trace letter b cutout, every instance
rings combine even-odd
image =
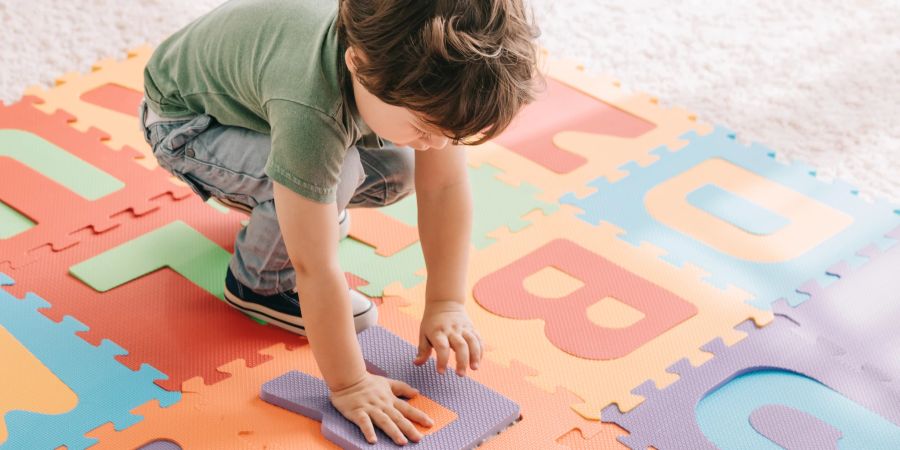
[[[695,306],[661,287],[568,240],[559,239],[553,241],[510,265],[483,278],[475,285],[473,295],[479,304],[495,314],[516,319],[542,319],[545,323],[545,334],[552,343],[563,351],[579,357],[600,360],[616,359],[625,356],[669,329],[697,314]],[[534,295],[525,289],[522,281],[546,267],[554,267],[580,280],[585,285],[562,298],[547,298]],[[588,317],[587,308],[607,297],[611,297],[643,313],[644,318],[625,328],[606,328],[593,323]]]

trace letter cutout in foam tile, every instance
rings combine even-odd
[[[376,326],[359,333],[360,344],[370,370],[407,383],[418,389],[420,393],[455,413],[458,418],[416,444],[414,448],[431,449],[452,449],[471,448],[500,432],[519,418],[519,407],[511,400],[466,377],[442,376],[437,373],[434,359],[421,367],[411,364],[417,350],[412,345],[381,327]],[[354,424],[344,418],[330,403],[328,390],[323,381],[295,370],[262,385],[261,398],[273,404],[321,421],[324,436],[342,448],[371,449],[396,448],[391,439],[379,431],[377,444],[371,445],[366,442],[362,434]]]
[[[721,127],[707,135],[685,134],[690,143],[676,152],[662,147],[654,151],[660,160],[646,167],[628,163],[621,168],[630,171],[629,176],[614,182],[600,178],[590,183],[598,191],[582,199],[568,194],[559,201],[572,204],[585,211],[579,217],[594,225],[606,220],[625,231],[620,238],[636,246],[645,241],[664,250],[662,258],[680,266],[688,263],[709,271],[712,285],[723,287],[731,284],[754,295],[751,304],[762,309],[770,309],[771,303],[784,296],[794,305],[806,300],[793,289],[814,274],[820,274],[818,280],[828,281],[824,271],[831,262],[846,259],[855,264],[853,252],[877,240],[900,222],[894,208],[882,202],[867,203],[854,194],[853,188],[838,181],[827,183],[812,177],[809,169],[799,164],[785,165],[775,160],[768,149],[755,145],[748,148],[737,142],[734,134]],[[684,198],[695,190],[710,183],[755,203],[789,219],[791,223],[772,234],[762,236],[746,232],[728,221],[690,205]]]
[[[561,131],[575,131],[627,138],[636,138],[655,128],[654,124],[595,98],[552,78],[547,78],[547,88],[535,102],[526,106],[507,130],[496,139],[498,143],[551,171],[562,174],[571,172],[586,163],[587,159],[581,155],[561,149],[553,143],[554,136]]]
[[[176,221],[71,267],[69,273],[100,292],[104,292],[137,278],[165,267],[169,267],[211,294],[223,299],[223,277],[231,255],[215,243],[182,221]]]
[[[697,421],[704,435],[717,447],[725,449],[748,448],[763,450],[777,450],[783,447],[818,449],[836,448],[836,442],[843,449],[888,449],[900,445],[900,425],[890,423],[882,417],[812,379],[792,372],[776,370],[758,370],[740,375],[706,396],[698,404],[696,410]],[[782,424],[790,430],[789,437],[795,446],[787,446],[782,434],[768,428],[775,440],[759,432],[756,427],[765,429],[762,423],[776,419],[795,421]],[[759,414],[778,412],[768,407],[776,405],[786,406],[794,410],[792,415],[763,418]],[[797,420],[797,412],[805,413],[817,420],[810,421],[808,417]]]
[[[126,185],[121,181],[70,153],[40,137],[26,131],[11,129],[0,129],[0,157],[7,157],[18,161],[63,186],[87,200],[95,200],[122,188]]]
[[[621,358],[673,327],[696,315],[697,307],[674,294],[627,270],[609,260],[565,239],[556,239],[515,262],[479,280],[473,290],[474,297],[485,309],[501,316],[519,319],[540,319],[544,321],[546,337],[560,349],[578,357],[602,360]],[[530,276],[548,267],[554,267],[578,279],[584,286],[559,298],[547,298],[532,294],[525,288],[524,281]],[[607,297],[611,297],[643,313],[643,318],[625,328],[608,328],[597,325],[589,319],[588,308]]]
[[[646,193],[644,203],[650,216],[657,221],[697,240],[720,252],[743,260],[764,263],[776,263],[800,257],[819,244],[838,234],[854,222],[852,217],[826,205],[723,159],[714,158],[705,161],[661,183]],[[703,188],[711,184],[731,195],[714,199],[700,199],[714,202],[701,202],[700,208],[690,206],[688,202],[692,194],[703,194]],[[788,220],[783,226],[772,226],[772,214]],[[748,210],[748,206],[762,209],[763,213]],[[772,230],[766,234],[758,232],[767,228]],[[736,216],[740,212],[746,213],[743,217]]]
[[[143,96],[143,92],[126,87],[113,83],[108,83],[83,93],[79,98],[83,101],[89,103],[124,114],[133,116],[137,119],[137,110]]]

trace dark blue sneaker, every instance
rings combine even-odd
[[[300,304],[297,293],[290,291],[268,296],[259,295],[237,281],[229,268],[226,275],[224,295],[226,301],[235,308],[251,316],[300,335],[306,335]],[[363,295],[351,289],[350,294],[355,327],[357,333],[377,323],[378,311],[373,302]]]

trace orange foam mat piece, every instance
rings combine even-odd
[[[142,421],[120,432],[109,423],[90,432],[86,435],[100,440],[95,449],[117,449],[134,448],[161,438],[172,440],[185,449],[285,449],[294,448],[317,449],[332,449],[337,448],[321,435],[319,422],[264,403],[259,397],[259,389],[263,383],[290,370],[299,370],[319,376],[308,345],[288,350],[281,343],[260,351],[269,361],[250,368],[240,359],[220,366],[218,370],[230,377],[209,387],[199,378],[188,379],[182,386],[183,396],[180,402],[167,408],[160,408],[156,400],[131,411],[144,417]]]
[[[624,448],[615,438],[623,434],[621,428],[583,419],[568,406],[582,400],[563,388],[556,388],[549,392],[539,389],[527,381],[526,377],[535,376],[538,372],[516,361],[504,366],[485,358],[478,370],[467,370],[468,376],[518,403],[521,411],[522,420],[486,442],[483,447],[487,449],[567,448],[556,440],[575,428],[595,442],[602,442],[610,448]],[[399,297],[386,297],[379,311],[379,324],[416,346],[418,342],[419,317],[411,317],[401,309],[409,300]],[[447,376],[457,376],[448,370]]]
[[[469,297],[466,308],[481,335],[493,349],[487,356],[506,365],[517,360],[538,370],[529,380],[550,392],[561,385],[584,400],[571,406],[586,419],[599,420],[601,408],[614,403],[627,412],[643,400],[630,391],[650,378],[662,389],[678,377],[666,371],[667,367],[685,356],[697,365],[712,357],[699,349],[712,338],[721,337],[728,344],[739,341],[745,335],[732,327],[751,317],[760,326],[772,321],[771,313],[758,310],[744,303],[749,294],[736,288],[718,289],[702,281],[707,273],[694,266],[675,267],[660,259],[661,250],[648,245],[635,247],[617,238],[620,230],[609,224],[594,227],[575,218],[576,210],[564,204],[557,213],[546,217],[540,212],[531,213],[533,225],[515,233],[496,231],[497,243],[472,254],[469,275]],[[473,288],[479,281],[527,256],[551,242],[560,239],[567,239],[685,300],[698,309],[695,316],[656,336],[643,335],[642,343],[624,356],[607,360],[597,360],[575,357],[553,344],[546,336],[546,321],[557,321],[559,315],[527,320],[505,318],[486,309],[472,297]],[[612,308],[600,317],[599,327],[618,329],[626,337],[633,330],[640,332],[640,327],[634,327],[629,308]],[[403,312],[417,316],[423,312],[425,284],[408,289],[394,283],[385,290],[385,295],[395,295],[412,300]],[[543,286],[550,291],[534,294],[550,298],[564,296],[566,292],[557,292],[566,283]],[[579,305],[580,311],[596,320],[591,310],[608,299],[596,298],[597,304],[589,306]],[[653,308],[647,308],[642,314],[655,314]],[[585,284],[595,282],[590,280],[574,280]]]
[[[152,47],[144,46],[128,52],[125,60],[104,59],[93,65],[90,74],[69,73],[56,80],[56,86],[48,90],[38,87],[33,87],[26,90],[25,94],[36,96],[44,100],[44,104],[37,107],[49,113],[61,108],[77,118],[71,125],[82,132],[94,126],[109,132],[109,146],[116,149],[128,146],[141,152],[145,157],[138,162],[148,168],[156,167],[156,160],[152,156],[139,129],[137,117],[137,106],[136,102],[132,112],[126,113],[128,107],[123,105],[123,101],[134,101],[143,95],[143,70],[153,51]],[[102,100],[104,89],[129,93],[127,98],[121,98],[111,104]]]
[[[614,182],[628,174],[618,167],[633,161],[645,167],[658,159],[649,152],[661,146],[667,146],[673,150],[681,148],[687,143],[679,137],[690,130],[706,135],[712,128],[708,124],[699,123],[694,115],[683,109],[661,107],[655,98],[646,94],[626,92],[619,88],[618,83],[609,78],[588,75],[580,66],[566,61],[548,60],[545,64],[548,76],[627,113],[641,118],[653,124],[653,128],[637,136],[626,137],[572,130],[567,124],[560,124],[553,141],[558,148],[585,157],[586,163],[567,173],[556,173],[538,164],[496,141],[491,141],[468,153],[469,163],[478,168],[482,163],[488,163],[502,170],[497,177],[513,185],[526,181],[540,189],[539,200],[554,203],[564,194],[572,192],[578,197],[586,196],[595,191],[587,183],[602,176]]]
[[[353,208],[351,212],[351,229],[349,235],[357,240],[375,248],[378,255],[388,257],[415,243],[419,240],[417,227],[406,224],[373,208]]]

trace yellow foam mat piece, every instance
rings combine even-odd
[[[745,334],[732,328],[751,317],[760,327],[772,320],[771,313],[755,309],[744,302],[750,295],[733,287],[722,291],[700,280],[708,274],[695,266],[675,267],[660,259],[662,251],[649,245],[634,247],[616,237],[622,231],[609,224],[594,227],[576,218],[577,209],[564,205],[550,217],[536,211],[527,217],[535,223],[519,232],[499,231],[493,234],[498,243],[481,250],[473,250],[468,278],[466,309],[485,341],[493,349],[486,356],[503,364],[519,361],[538,370],[538,374],[529,380],[550,392],[560,385],[582,398],[584,403],[571,405],[584,418],[599,420],[601,408],[615,402],[624,412],[633,408],[643,400],[629,392],[648,379],[654,380],[660,388],[678,379],[676,375],[666,372],[666,368],[685,356],[695,365],[704,362],[713,356],[700,350],[700,346],[719,336],[730,345],[740,340]],[[543,320],[516,320],[495,315],[479,305],[472,296],[473,286],[481,279],[505,267],[555,239],[567,239],[673,293],[697,307],[698,314],[656,337],[624,357],[610,360],[593,360],[578,358],[557,348],[545,336]],[[425,283],[408,290],[394,283],[385,290],[386,295],[401,296],[411,302],[401,310],[418,318],[424,310]],[[631,311],[620,311],[627,316],[622,321],[633,320]]]
[[[48,90],[38,87],[30,87],[24,94],[37,96],[45,102],[35,106],[48,113],[61,109],[75,116],[76,120],[69,125],[84,132],[93,126],[109,134],[110,138],[106,144],[115,150],[127,145],[146,156],[137,162],[148,168],[156,167],[156,159],[150,154],[150,149],[140,132],[137,117],[131,115],[105,108],[81,99],[82,94],[109,84],[113,84],[143,93],[143,70],[153,51],[151,46],[143,46],[128,52],[125,60],[103,59],[93,66],[89,74],[69,73],[58,79],[54,88]]]
[[[4,418],[9,411],[18,410],[42,414],[64,414],[78,405],[78,396],[30,352],[6,329],[0,325],[0,353],[4,360],[0,367],[0,428],[0,445],[7,440],[8,432]]]

